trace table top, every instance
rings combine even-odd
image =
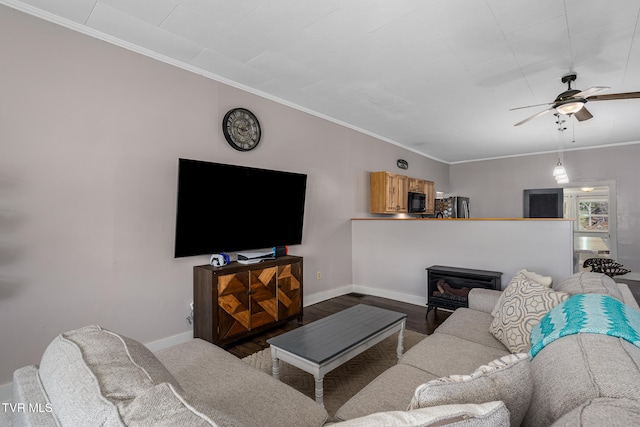
[[[321,364],[353,347],[406,318],[406,314],[367,305],[360,304],[267,340],[269,344],[299,356],[314,363]]]

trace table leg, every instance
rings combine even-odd
[[[402,357],[404,348],[403,347],[404,331],[405,323],[403,322],[400,330],[398,336],[397,353],[397,357],[400,358]]]
[[[279,380],[279,360],[274,352],[272,350],[272,376],[277,380]]]
[[[316,402],[324,407],[323,398],[323,377],[316,377],[315,380],[315,398]]]

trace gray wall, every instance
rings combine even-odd
[[[471,197],[471,211],[473,217],[523,217],[523,190],[533,188],[553,188],[557,186],[551,172],[557,161],[556,153],[450,165],[450,186],[456,194]],[[617,212],[618,262],[636,272],[640,271],[640,191],[638,187],[640,180],[640,144],[588,150],[568,151],[564,152],[564,161],[571,183],[612,180],[616,182],[617,190]]]
[[[410,162],[409,175],[435,181],[440,187],[448,187],[448,166],[379,140],[288,107],[0,6],[0,171],[0,325],[0,384],[10,382],[14,369],[38,361],[47,343],[61,332],[96,322],[146,343],[188,331],[188,305],[192,299],[192,266],[208,262],[207,256],[173,259],[177,158],[181,157],[307,173],[308,185],[303,244],[290,248],[291,253],[305,257],[305,294],[312,295],[351,284],[351,218],[368,215],[368,172],[378,170],[398,171],[395,160],[402,157]],[[240,153],[226,144],[219,125],[227,109],[241,105],[255,112],[264,128],[262,144],[252,152]],[[316,271],[322,271],[322,280],[316,281]]]

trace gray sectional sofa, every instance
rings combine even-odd
[[[585,333],[566,336],[548,345],[530,361],[530,391],[524,382],[517,392],[528,393],[528,405],[521,417],[524,426],[623,426],[640,425],[640,348],[620,338],[598,334]],[[511,353],[490,331],[494,318],[492,314],[503,292],[477,288],[469,293],[469,308],[459,308],[432,334],[410,349],[395,366],[384,372],[341,407],[336,414],[338,419],[347,420],[365,416],[375,412],[404,410],[421,384],[450,375],[470,373],[486,363]],[[606,294],[619,299],[633,310],[640,310],[627,285],[616,283],[606,275],[591,273],[579,273],[553,286],[553,289],[570,295],[584,293]],[[487,387],[485,394],[467,395],[467,404],[497,399],[501,393],[497,386]],[[514,391],[505,388],[502,392],[503,397]]]
[[[624,339],[598,334],[577,334],[563,337],[546,345],[532,360],[525,351],[514,355],[490,330],[496,321],[496,309],[506,292],[476,289],[469,294],[469,308],[458,309],[432,334],[406,352],[397,365],[387,370],[342,406],[337,413],[337,427],[446,424],[456,426],[502,426],[513,425],[540,426],[637,425],[640,418],[640,349]],[[326,411],[313,400],[210,343],[197,339],[152,354],[146,347],[130,339],[96,326],[89,326],[57,336],[46,350],[39,365],[25,366],[14,373],[14,400],[43,410],[14,413],[15,426],[135,426],[213,425],[228,426],[321,426],[328,423]],[[589,273],[573,276],[555,287],[558,295],[588,292],[608,294],[635,310],[640,310],[627,286],[615,283],[605,276]],[[505,340],[513,339],[514,333],[508,331]]]

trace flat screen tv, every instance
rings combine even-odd
[[[296,245],[302,243],[302,237],[307,175],[303,174],[200,161],[180,158],[178,163],[178,183],[175,246],[175,258],[199,255],[270,248],[276,246]]]

